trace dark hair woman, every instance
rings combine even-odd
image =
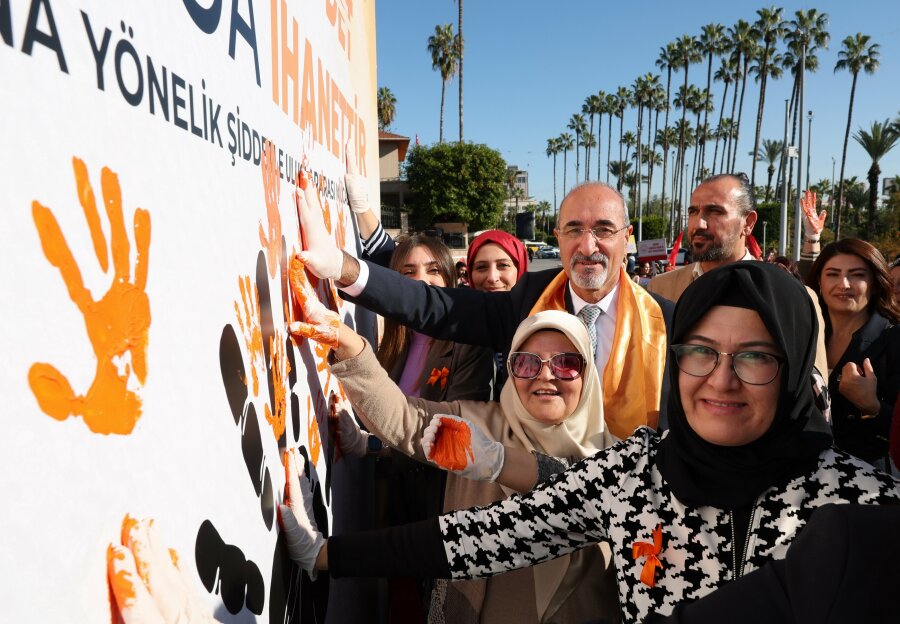
[[[893,408],[900,386],[900,329],[896,325],[900,320],[900,309],[893,297],[893,288],[886,262],[880,252],[869,243],[856,239],[842,239],[826,246],[816,260],[808,277],[808,285],[817,292],[824,313],[826,348],[829,372],[828,382],[832,403],[831,411],[836,446],[868,461],[884,461],[888,451],[888,436]]]

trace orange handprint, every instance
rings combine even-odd
[[[266,252],[269,276],[274,279],[279,260],[279,256],[281,249],[281,221],[278,204],[280,191],[280,175],[275,155],[275,146],[270,141],[266,141],[262,156],[260,168],[261,169],[268,221],[268,237],[260,221],[259,228],[259,234],[260,242]]]
[[[151,315],[146,289],[150,235],[150,215],[146,209],[135,209],[133,220],[136,254],[133,281],[130,266],[130,246],[123,217],[121,191],[117,174],[105,167],[100,171],[105,210],[110,224],[109,252],[85,162],[73,157],[73,166],[79,199],[89,228],[95,254],[102,270],[107,273],[111,253],[114,273],[111,287],[98,302],[83,284],[81,272],[52,211],[37,201],[32,202],[32,213],[45,256],[59,270],[71,298],[81,311],[97,362],[94,380],[86,395],[77,395],[64,375],[49,363],[35,363],[28,372],[29,384],[42,410],[56,420],[64,420],[72,415],[81,416],[91,432],[107,434],[130,434],[141,415],[141,400],[137,392],[146,380],[146,353]]]
[[[263,339],[261,327],[259,294],[256,285],[252,284],[249,276],[238,277],[241,295],[241,305],[235,300],[234,305],[238,321],[243,334],[247,351],[250,357],[250,370],[253,384],[252,389],[253,395],[258,395],[259,389],[259,381],[258,370],[264,366],[265,357],[263,347]],[[245,383],[249,386],[249,380],[245,379]]]
[[[270,362],[273,378],[274,404],[271,409],[267,402],[264,407],[265,418],[272,428],[276,440],[280,439],[284,433],[287,410],[287,400],[288,388],[287,381],[291,368],[285,350],[285,340],[281,339],[276,329],[275,335],[270,339],[270,351],[271,355]]]

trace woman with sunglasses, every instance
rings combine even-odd
[[[527,493],[486,507],[444,514],[438,518],[384,532],[332,536],[326,544],[296,502],[280,508],[289,541],[296,546],[291,554],[306,570],[328,568],[333,576],[395,575],[413,571],[457,579],[483,577],[543,562],[605,539],[612,547],[624,620],[639,623],[654,614],[664,615],[771,561],[781,560],[816,508],[832,503],[897,504],[900,499],[900,482],[833,446],[830,429],[816,405],[810,379],[818,330],[813,305],[803,286],[781,269],[764,263],[741,261],[708,272],[687,288],[676,306],[673,330],[675,362],[669,409],[670,428],[662,437],[645,427],[607,450],[600,451]],[[291,476],[289,492],[294,497],[304,481]],[[521,452],[506,448],[506,462]]]
[[[479,475],[448,473],[444,496],[444,510],[449,511],[504,500],[515,491],[503,484],[505,477],[516,472],[516,463],[508,464],[502,476],[504,446],[523,451],[522,465],[531,470],[530,482],[537,480],[537,469],[531,452],[578,461],[613,443],[605,430],[600,388],[587,329],[579,319],[562,311],[544,311],[523,320],[515,334],[507,362],[510,379],[501,392],[500,401],[462,401],[436,402],[405,396],[380,367],[368,343],[345,324],[340,326],[336,341],[331,342],[330,370],[340,381],[355,412],[370,431],[389,446],[420,461],[427,461],[421,444],[423,433],[435,415],[472,426],[472,443],[480,452],[493,442],[498,453]],[[430,620],[465,623],[619,621],[614,575],[608,568],[608,551],[595,546],[525,571],[503,574],[487,580],[457,581],[439,584],[432,596]],[[347,412],[342,414],[341,435],[356,438],[340,443],[364,446],[367,434],[358,430]],[[311,308],[307,302],[306,319],[321,326],[327,311]],[[322,339],[314,325],[292,326],[294,334]],[[477,476],[498,483],[470,480],[467,476]]]

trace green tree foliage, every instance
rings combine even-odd
[[[649,240],[653,239],[666,238],[668,227],[668,219],[659,215],[650,215],[644,214],[641,219],[642,229],[642,236],[644,240]],[[634,228],[635,237],[637,234],[638,219],[632,219],[632,224]]]
[[[407,154],[406,175],[413,198],[410,203],[410,216],[418,226],[427,226],[440,221],[467,223],[470,230],[488,229],[496,226],[502,214],[504,200],[506,196],[506,164],[499,152],[484,145],[464,143],[446,143],[429,146],[415,146]]]

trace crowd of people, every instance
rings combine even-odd
[[[385,318],[379,344],[371,344],[313,298],[302,298],[304,321],[291,324],[292,333],[330,345],[329,367],[345,389],[354,413],[341,413],[338,443],[346,456],[377,453],[376,474],[385,484],[378,529],[323,538],[306,509],[307,483],[301,457],[289,454],[289,479],[280,515],[291,557],[309,573],[419,580],[392,582],[389,622],[470,622],[811,621],[871,621],[892,616],[891,591],[900,581],[894,558],[900,554],[900,482],[895,478],[900,444],[900,332],[900,271],[867,242],[848,238],[819,247],[824,218],[806,197],[805,239],[800,267],[783,257],[757,262],[751,237],[757,216],[753,191],[745,175],[717,175],[701,183],[691,195],[685,239],[693,262],[670,272],[646,262],[629,269],[626,251],[632,229],[623,196],[614,188],[596,181],[573,187],[560,206],[557,230],[562,268],[528,272],[529,256],[521,240],[491,229],[472,240],[465,262],[456,265],[438,239],[414,234],[392,242],[368,208],[361,180],[350,171],[345,182],[365,250],[360,260],[334,247],[322,232],[317,194],[310,188],[296,197],[308,247],[296,257],[291,287],[309,291],[306,273],[334,280],[343,297]]]

